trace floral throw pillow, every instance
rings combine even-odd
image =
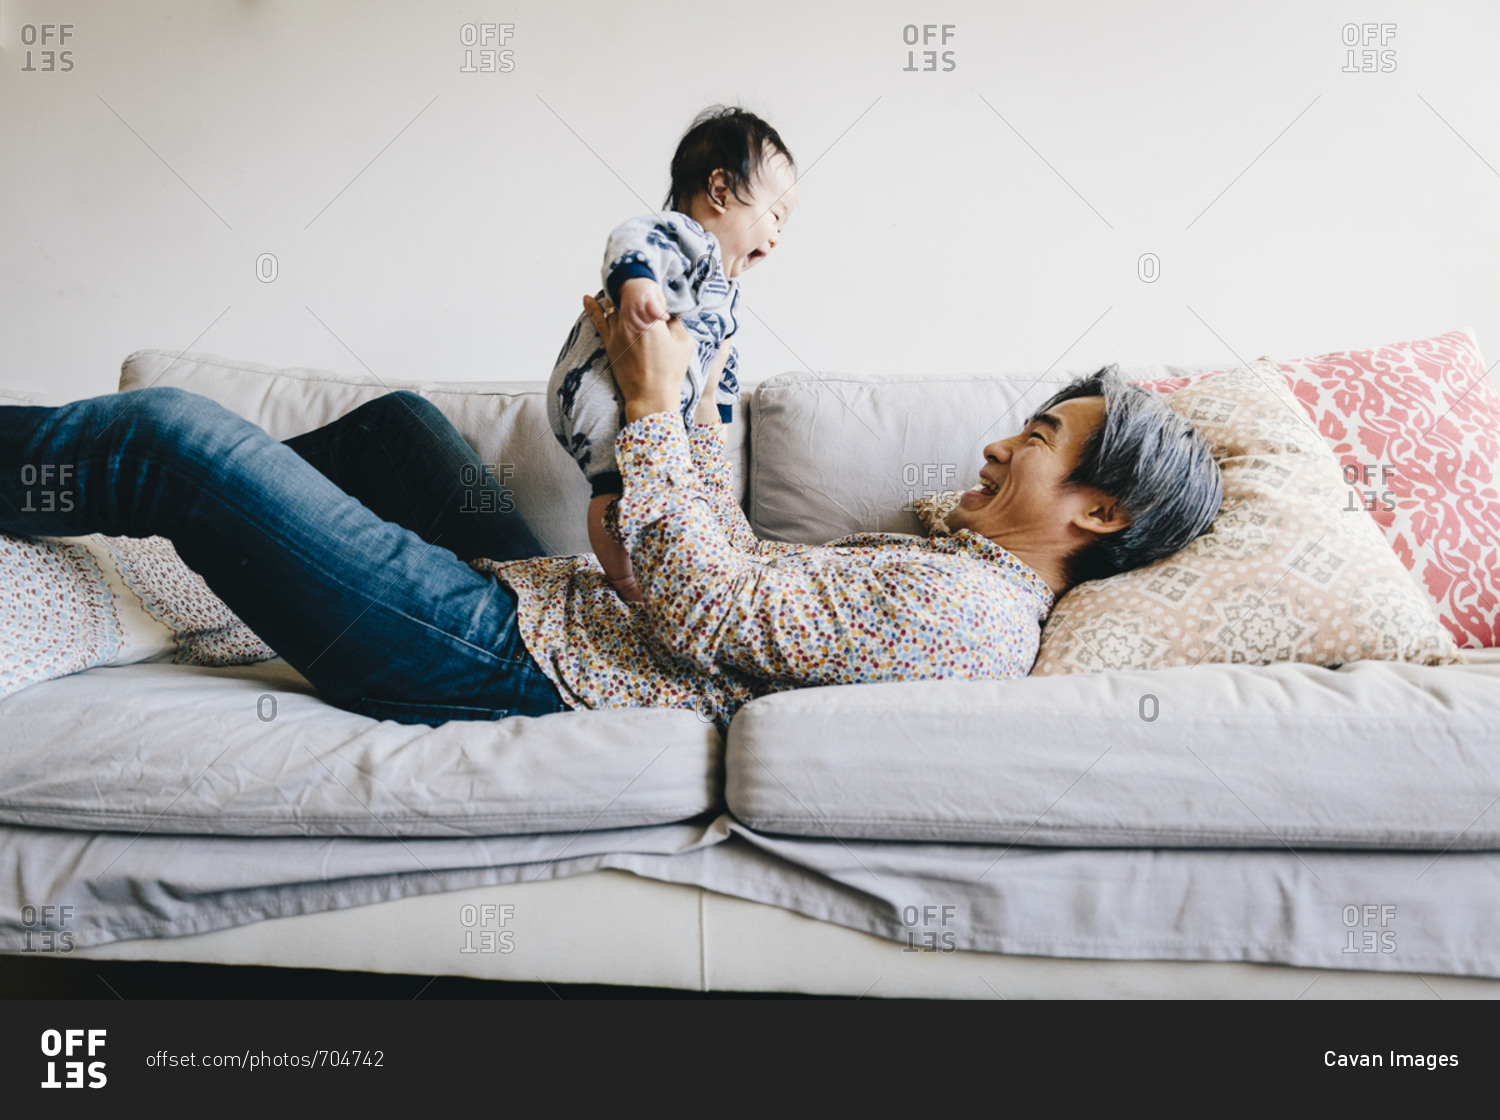
[[[1297,660],[1330,666],[1361,659],[1399,660],[1434,665],[1463,661],[1454,641],[1364,508],[1351,509],[1340,461],[1312,427],[1276,363],[1264,358],[1254,365],[1207,376],[1169,395],[1167,405],[1191,420],[1210,442],[1224,477],[1224,504],[1210,531],[1176,554],[1139,569],[1074,587],[1059,600],[1046,624],[1034,673],[1042,675],[1089,671],[1160,668],[1209,662],[1258,664]]]
[[[97,666],[161,660],[208,666],[243,664],[276,656],[179,558],[170,542],[160,537],[139,539],[96,535],[73,538],[0,537],[0,698],[32,684]]]
[[[1295,394],[1338,457],[1345,478],[1414,579],[1424,588],[1459,647],[1500,647],[1500,431],[1500,401],[1472,332],[1460,330],[1427,339],[1286,362],[1279,367],[1293,382]]]

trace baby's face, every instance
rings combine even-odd
[[[796,174],[784,155],[775,153],[763,162],[743,203],[731,195],[727,198],[724,212],[714,214],[710,220],[703,223],[719,240],[726,275],[732,280],[765,258],[778,243],[785,225],[796,206]]]

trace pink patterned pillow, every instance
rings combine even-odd
[[[1497,486],[1497,452],[1500,448],[1500,404],[1473,333],[1462,329],[1428,339],[1281,363],[1278,367],[1292,379],[1294,391],[1340,459],[1347,481],[1354,486],[1404,565],[1435,602],[1443,622],[1462,649],[1500,646],[1500,490]]]
[[[1460,648],[1500,647],[1500,461],[1500,398],[1486,375],[1486,367],[1473,333],[1463,329],[1428,339],[1277,363],[1301,404],[1338,457],[1352,497],[1371,513],[1403,564],[1432,599],[1444,624]],[[1162,394],[1176,391],[1197,378],[1173,378],[1139,383]]]

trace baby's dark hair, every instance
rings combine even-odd
[[[761,118],[741,108],[715,105],[699,113],[680,141],[671,163],[671,185],[664,205],[681,212],[699,192],[707,191],[714,170],[722,170],[727,177],[734,197],[743,203],[742,190],[748,190],[754,177],[766,159],[768,149],[783,156],[794,165],[793,157],[776,130]]]

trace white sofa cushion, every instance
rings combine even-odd
[[[634,827],[690,819],[719,803],[721,739],[714,727],[689,711],[660,709],[565,713],[492,722],[454,721],[435,728],[378,721],[329,706],[285,662],[276,660],[249,667],[210,669],[157,663],[96,669],[37,685],[0,702],[0,823],[52,828],[254,836],[492,836]]]
[[[590,488],[573,461],[558,444],[548,423],[543,382],[462,382],[354,377],[313,369],[279,369],[205,355],[143,349],[124,361],[119,386],[121,392],[156,385],[177,387],[207,396],[265,429],[277,439],[287,439],[337,419],[355,407],[394,389],[414,390],[438,406],[514,497],[516,507],[551,555],[590,552],[584,523]],[[744,475],[745,423],[739,415],[729,427],[729,459],[739,486]]]
[[[1327,847],[1478,850],[1500,848],[1500,813],[1485,813],[1500,790],[1500,661],[1499,657],[1471,665],[1436,667],[1365,661],[1335,671],[1302,663],[1258,667],[1217,665],[978,683],[952,682],[889,683],[785,692],[751,701],[731,723],[726,755],[727,804],[751,828],[812,837],[1108,847]]]
[[[772,539],[817,545],[856,532],[877,531],[922,534],[913,500],[974,485],[983,462],[982,447],[1019,430],[1031,412],[1076,375],[1056,371],[1037,374],[872,377],[841,374],[786,374],[762,381],[750,399],[751,463],[746,514],[757,532]],[[1120,374],[1130,380],[1190,375],[1210,367],[1157,366],[1125,368]]]

